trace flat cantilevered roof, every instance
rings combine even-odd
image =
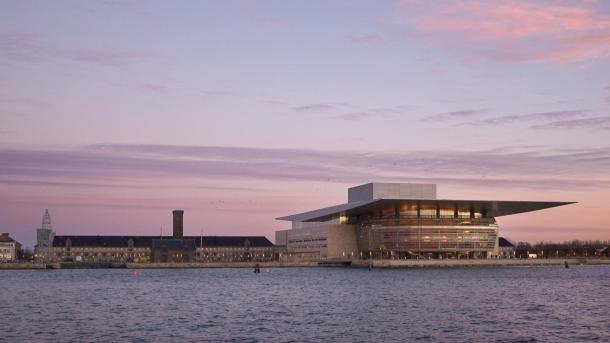
[[[540,210],[575,203],[575,202],[522,201],[503,201],[481,200],[419,199],[375,199],[371,200],[354,202],[344,204],[277,218],[277,220],[296,221],[294,222],[315,221],[343,213],[348,216],[364,214],[378,210],[397,207],[403,205],[417,205],[429,208],[458,209],[470,209],[476,212],[485,213],[487,217],[497,217]]]

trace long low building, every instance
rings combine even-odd
[[[501,256],[499,246],[499,228],[495,218],[570,204],[573,202],[468,200],[436,199],[436,184],[380,183],[369,183],[348,189],[348,203],[278,218],[292,223],[292,229],[276,232],[276,246],[283,250],[283,259],[294,260],[310,260],[331,258],[344,259],[362,258],[380,259],[429,258],[495,258]]]
[[[56,235],[51,228],[51,219],[47,210],[43,218],[43,227],[38,231],[37,254],[41,260],[49,262],[84,262],[91,263],[114,262],[230,262],[253,261],[271,261],[275,259],[274,245],[264,236],[183,236],[182,217],[184,212],[176,209],[173,213],[173,236],[99,236],[77,235]]]
[[[152,260],[153,242],[175,242],[172,236],[104,236],[61,235],[53,237],[53,253],[55,261],[74,262],[148,262]],[[173,254],[180,254],[184,256],[170,256],[164,261],[159,258],[157,262],[166,262],[180,260],[186,262],[214,262],[267,261],[273,259],[274,246],[267,238],[260,236],[187,236],[182,239],[191,242],[194,246],[192,255],[187,259],[185,255],[190,254],[189,247],[180,246]]]

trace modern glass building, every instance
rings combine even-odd
[[[370,183],[348,189],[348,203],[278,218],[292,222],[292,229],[276,232],[276,245],[283,246],[285,259],[361,258],[392,259],[417,258],[491,258],[499,256],[498,238],[499,228],[495,218],[503,216],[539,210],[568,204],[572,202],[511,201],[436,199],[436,184]]]

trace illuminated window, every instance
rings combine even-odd
[[[454,216],[454,209],[440,209],[440,217],[443,218],[453,218]]]
[[[459,209],[458,212],[458,218],[470,218],[470,210],[468,209]]]
[[[400,217],[407,218],[416,218],[417,216],[417,205],[413,204],[404,204],[406,205],[402,205],[399,207],[399,211]]]
[[[423,205],[420,209],[420,217],[423,218],[435,218],[436,216],[436,207],[429,206]]]

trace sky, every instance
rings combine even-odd
[[[184,208],[186,235],[264,235],[273,240],[275,230],[290,228],[288,223],[273,218],[347,202],[347,188],[372,181],[437,183],[439,199],[468,199],[574,201],[578,204],[498,218],[501,234],[515,241],[559,241],[577,239],[610,240],[610,2],[593,0],[505,1],[103,1],[4,1],[0,5],[0,230],[32,247],[44,210],[49,208],[57,234],[123,234],[154,235],[171,230],[171,209]]]

